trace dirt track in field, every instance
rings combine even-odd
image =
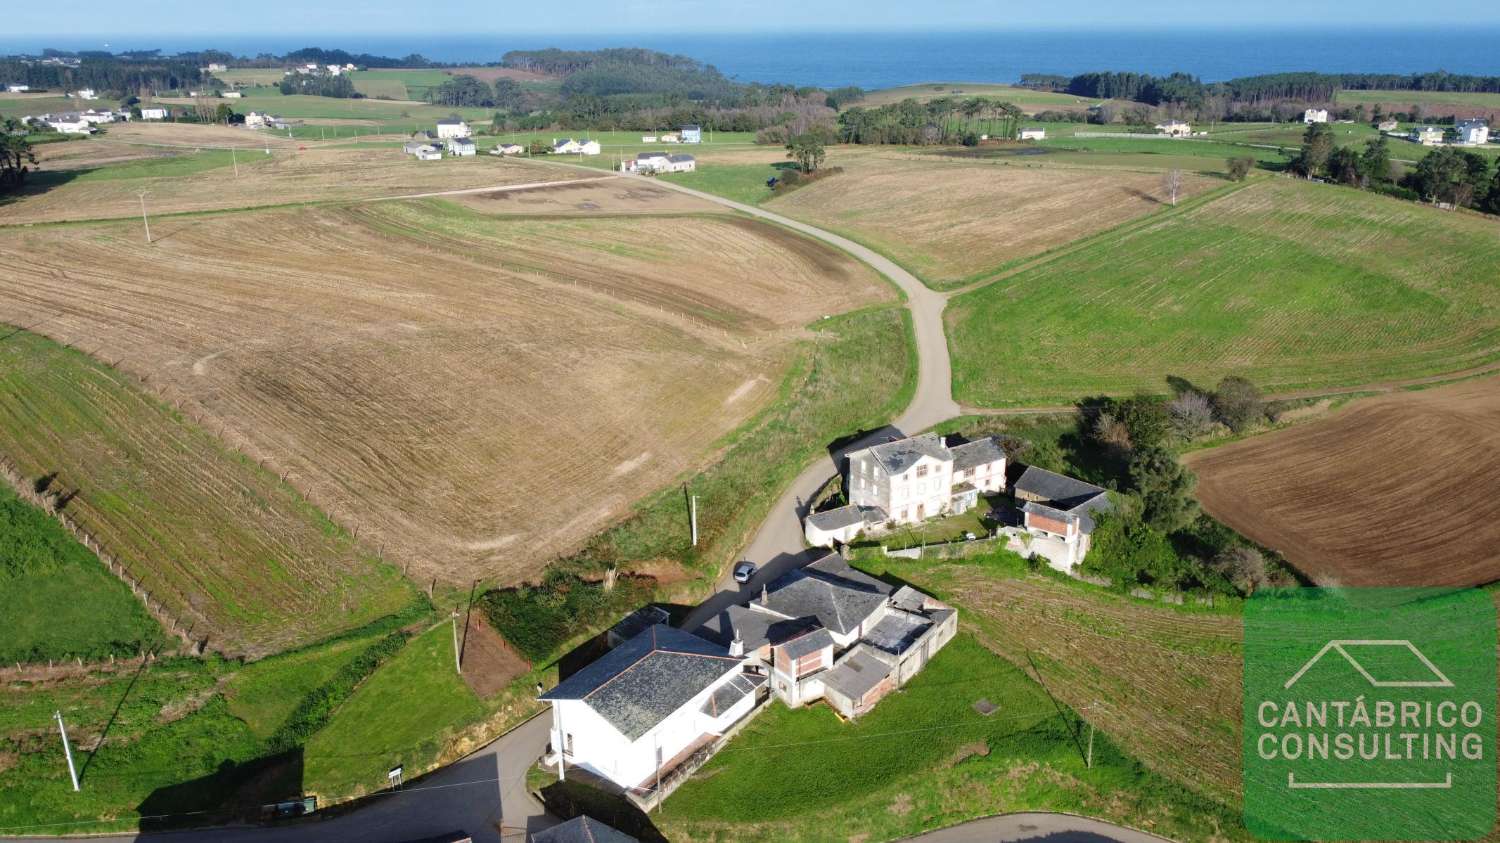
[[[1500,579],[1500,421],[1500,379],[1486,378],[1421,391],[1396,393],[1360,401],[1326,419],[1190,455],[1186,462],[1198,475],[1198,497],[1207,511],[1257,542],[1277,550],[1319,584],[1354,586],[1399,585],[1445,586],[1482,584]]]
[[[712,443],[770,400],[804,325],[816,318],[892,297],[873,272],[840,253],[769,226],[706,215],[583,219],[486,217],[439,202],[388,203],[173,218],[152,226],[158,242],[145,249],[134,222],[0,230],[0,319],[67,341],[140,376],[238,449],[266,463],[362,540],[417,578],[524,580],[620,516],[635,501],[706,459]]]

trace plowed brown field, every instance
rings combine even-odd
[[[691,216],[518,219],[483,216],[445,202],[423,201],[292,209],[167,219],[152,227],[158,242],[146,248],[134,221],[0,230],[0,319],[69,342],[136,375],[238,449],[266,462],[325,511],[414,575],[467,583],[474,575],[521,581],[623,513],[632,502],[707,458],[711,444],[770,400],[805,323],[892,296],[873,272],[836,251],[779,229],[736,218]]]
[[[1485,584],[1500,579],[1500,381],[1490,377],[1417,392],[1398,393],[1361,401],[1326,419],[1190,455],[1187,462],[1198,475],[1198,497],[1209,513],[1260,543],[1277,550],[1319,584],[1453,586]]]

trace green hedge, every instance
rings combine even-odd
[[[385,636],[339,670],[330,680],[307,695],[268,742],[271,753],[284,751],[301,745],[328,723],[339,706],[351,696],[357,687],[386,661],[400,651],[410,637],[407,632],[398,630]]]

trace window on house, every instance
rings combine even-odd
[[[928,467],[925,465],[921,465],[916,468],[915,476],[918,478],[923,478],[927,476],[928,472]]]

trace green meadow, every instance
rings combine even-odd
[[[1500,264],[1500,223],[1345,188],[1283,179],[1267,179],[1182,211],[1131,223],[953,300],[947,313],[956,399],[972,406],[1020,406],[1069,402],[1091,394],[1163,390],[1168,374],[1210,384],[1227,374],[1244,375],[1271,391],[1343,386],[1449,372],[1487,363],[1500,356],[1500,296],[1493,267]]]

